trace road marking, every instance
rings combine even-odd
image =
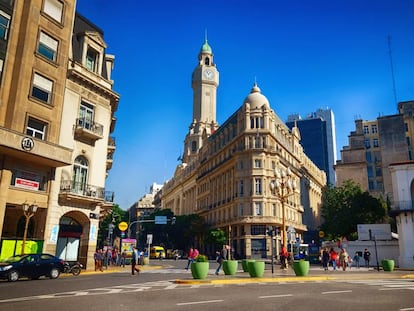
[[[178,303],[175,305],[179,306],[186,305],[201,304],[214,303],[223,302],[223,300],[210,300],[208,301],[198,301],[192,302]]]
[[[263,296],[259,296],[258,298],[260,299],[275,298],[290,297],[294,295],[291,294],[282,294],[280,295]]]
[[[322,294],[331,294],[346,293],[350,293],[353,291],[351,290],[343,290],[341,291],[330,291],[320,293]]]
[[[407,311],[414,310],[414,307],[410,307],[412,308],[408,308],[398,309],[401,311]]]

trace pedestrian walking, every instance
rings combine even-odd
[[[138,275],[140,272],[140,270],[137,265],[138,261],[138,252],[136,247],[133,247],[132,257],[131,264],[131,272],[134,276],[136,271]]]
[[[367,248],[365,248],[363,255],[365,261],[365,265],[368,269],[369,268],[370,262],[370,258],[371,254]]]
[[[216,275],[219,275],[220,270],[225,259],[226,261],[227,259],[228,252],[227,250],[227,246],[225,245],[223,245],[222,251],[218,252],[217,261],[219,264],[215,272]]]
[[[287,263],[289,254],[286,248],[286,246],[282,245],[280,253],[281,270],[282,269],[286,269],[287,267]]]
[[[335,270],[336,272],[337,264],[338,254],[336,252],[333,248],[331,248],[329,253],[330,255],[330,263],[332,264],[334,272]]]
[[[343,271],[346,271],[347,265],[348,267],[349,256],[345,248],[342,248],[339,257],[340,264],[342,267]]]
[[[355,262],[355,266],[358,268],[360,268],[360,258],[358,252],[355,252],[355,254],[353,258],[353,262]]]
[[[120,258],[120,263],[119,265],[123,267],[125,267],[126,261],[126,252],[124,251],[122,251]]]
[[[185,269],[188,270],[192,262],[194,262],[196,257],[200,254],[199,253],[197,249],[191,247],[189,250],[188,255],[188,260],[187,265]]]
[[[325,247],[322,252],[321,258],[322,264],[322,265],[325,271],[328,271],[328,267],[330,258],[330,255],[327,248]]]
[[[103,258],[102,253],[100,249],[97,249],[95,253],[94,254],[95,267],[95,271],[99,270],[103,272],[102,263]]]

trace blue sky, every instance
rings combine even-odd
[[[196,1],[136,0],[113,1],[105,0],[77,0],[77,10],[103,30],[108,54],[115,54],[115,65],[113,73],[114,89],[121,97],[117,114],[117,122],[114,134],[117,146],[113,165],[106,184],[107,190],[115,191],[115,202],[125,210],[146,193],[153,182],[160,184],[173,176],[178,156],[183,152],[183,142],[192,118],[192,101],[191,74],[197,64],[197,57],[207,30],[209,43],[213,50],[215,62],[220,73],[220,83],[217,96],[217,120],[220,125],[243,103],[255,80],[277,114],[286,121],[288,114],[300,113],[303,117],[319,108],[331,108],[335,114],[338,151],[348,144],[348,134],[355,129],[354,118],[372,120],[380,115],[397,114],[389,54],[388,36],[390,36],[397,101],[414,100],[414,0],[303,0],[299,1],[259,0],[213,0],[205,2]]]

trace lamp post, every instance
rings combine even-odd
[[[39,207],[35,204],[30,205],[26,202],[22,205],[25,218],[25,227],[23,237],[21,252],[21,255],[24,255],[25,251],[25,247],[30,219],[34,216],[38,208]]]
[[[290,168],[285,169],[276,168],[274,172],[275,179],[271,181],[270,186],[272,191],[281,203],[282,207],[282,229],[281,227],[283,246],[287,248],[287,238],[286,225],[285,208],[285,204],[289,196],[293,194],[296,188],[296,182],[293,177]]]

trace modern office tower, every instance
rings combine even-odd
[[[0,259],[24,252],[48,252],[66,260],[79,261],[89,269],[93,268],[93,254],[96,249],[99,218],[113,206],[113,193],[105,190],[106,176],[112,165],[112,155],[115,150],[114,139],[109,135],[114,131],[115,118],[119,97],[112,89],[111,73],[114,57],[105,53],[106,46],[103,31],[85,18],[75,13],[74,1],[47,0],[9,1],[1,0],[0,5],[0,26],[3,39],[0,44],[1,74],[0,97]]]
[[[310,114],[303,120],[300,115],[289,115],[286,124],[291,130],[296,125],[299,129],[301,137],[300,142],[304,149],[305,154],[322,170],[326,171],[327,177],[327,182],[332,185],[336,185],[336,177],[334,167],[337,160],[335,122],[334,115],[331,109],[327,108],[328,109],[318,109],[317,111]]]
[[[414,110],[414,101],[407,101],[398,103],[398,114],[378,117],[376,120],[364,121],[359,119],[355,121],[355,131],[351,132],[349,136],[349,146],[344,146],[341,152],[341,160],[337,161],[335,168],[337,175],[337,184],[340,185],[345,181],[349,179],[353,180],[361,185],[362,189],[368,191],[373,195],[393,200],[393,189],[389,166],[396,163],[409,162],[413,160],[413,152],[412,145],[414,130],[414,122],[412,117]]]
[[[185,140],[185,150],[182,163],[177,166],[174,176],[163,187],[161,197],[162,208],[170,209],[177,215],[197,213],[203,217],[212,228],[219,228],[229,233],[233,253],[243,257],[264,258],[272,254],[271,239],[267,234],[268,226],[284,227],[293,233],[289,236],[288,242],[303,239],[303,233],[309,229],[303,221],[304,213],[312,214],[312,227],[320,224],[321,189],[326,185],[326,174],[316,166],[304,152],[299,142],[300,137],[299,130],[295,127],[291,132],[271,108],[268,100],[261,92],[260,88],[255,83],[240,107],[220,127],[216,123],[216,91],[218,84],[218,73],[215,66],[211,47],[205,41],[199,53],[198,63],[193,73],[194,100],[193,105],[193,123]],[[278,240],[283,241],[282,235],[278,235]]]

